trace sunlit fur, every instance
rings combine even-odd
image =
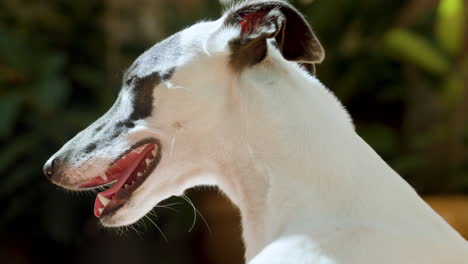
[[[98,153],[93,153],[94,157],[105,160],[115,158],[124,149],[143,138],[152,137],[159,139],[162,145],[162,159],[157,168],[123,207],[114,214],[100,219],[105,226],[120,226],[132,224],[146,214],[159,202],[173,195],[180,195],[188,188],[200,185],[218,185],[240,209],[247,261],[251,264],[298,263],[330,264],[347,263],[412,263],[447,263],[460,264],[468,262],[468,247],[466,242],[424,202],[408,184],[377,155],[356,133],[348,113],[329,90],[295,63],[284,60],[279,52],[269,42],[267,57],[260,63],[239,73],[229,67],[229,41],[239,35],[239,28],[224,26],[222,17],[216,21],[199,23],[182,31],[182,55],[172,78],[154,88],[154,111],[150,117],[140,121],[137,126]],[[99,169],[94,168],[93,173],[83,170],[73,175],[75,181],[93,177]],[[78,135],[80,144],[85,144],[87,132]],[[76,160],[74,165],[79,171],[81,161]],[[121,91],[120,98],[132,96]]]

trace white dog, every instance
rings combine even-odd
[[[331,93],[313,76],[314,64],[323,61],[325,51],[300,13],[286,2],[278,0],[255,0],[243,2],[231,8],[218,20],[198,23],[155,45],[140,56],[126,73],[117,101],[106,114],[63,146],[44,166],[45,174],[55,183],[68,189],[81,190],[106,185],[112,186],[97,195],[94,212],[104,226],[119,226],[132,224],[149,212],[157,203],[173,195],[180,195],[188,188],[200,185],[218,185],[241,210],[246,262],[253,264],[293,263],[334,264],[342,263],[353,264],[376,263],[468,264],[468,243],[428,206],[405,181],[382,160],[356,133],[348,113]]]

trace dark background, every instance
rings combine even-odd
[[[223,10],[216,0],[83,0],[77,1],[55,0],[1,0],[0,8],[0,263],[242,263],[242,251],[238,213],[220,192],[212,189],[190,190],[188,195],[206,218],[211,232],[198,215],[195,225],[193,208],[182,198],[172,198],[162,203],[170,206],[156,208],[153,216],[130,228],[107,230],[101,227],[92,212],[94,198],[92,193],[75,193],[62,190],[47,182],[41,171],[42,165],[60,146],[106,111],[114,101],[119,90],[123,72],[139,54],[156,42],[185,27],[205,18],[217,19]],[[351,113],[359,133],[394,168],[424,196],[457,197],[468,194],[468,3],[462,0],[352,0],[292,1],[307,17],[327,52],[326,60],[318,68],[318,78],[336,94]],[[155,225],[167,236],[167,242]]]

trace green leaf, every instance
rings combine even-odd
[[[444,80],[443,86],[441,97],[443,103],[448,110],[453,110],[453,107],[457,107],[462,103],[466,96],[466,91],[467,87],[466,80],[466,76],[468,76],[468,58],[465,58],[461,65],[460,70],[451,71]]]
[[[441,54],[438,50],[433,47],[429,41],[416,34],[404,29],[397,29],[387,33],[384,39],[386,46],[389,50],[390,54],[400,59],[416,65],[427,71],[437,75],[442,75],[448,72],[450,64],[447,58]]]
[[[440,46],[449,54],[453,56],[457,55],[460,51],[463,43],[464,29],[464,0],[441,0],[437,12],[437,18],[436,22],[435,31],[436,38]]]
[[[443,104],[449,109],[458,106],[460,102],[464,99],[465,87],[464,83],[465,79],[463,75],[459,72],[453,72],[446,78],[442,91],[443,91],[442,98]]]

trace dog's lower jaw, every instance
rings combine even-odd
[[[152,206],[148,210],[147,206],[143,206],[142,203],[135,207],[134,198],[135,193],[133,196],[117,209],[109,213],[99,217],[99,220],[102,225],[106,227],[118,227],[131,225],[135,223],[143,217],[147,213],[151,210]]]
[[[155,204],[153,201],[148,201],[144,202],[146,197],[138,197],[141,195],[137,192],[124,204],[117,210],[113,212],[103,216],[98,219],[104,227],[119,227],[126,226],[134,224],[144,217],[146,214],[152,210]],[[159,199],[163,201],[163,198]]]

